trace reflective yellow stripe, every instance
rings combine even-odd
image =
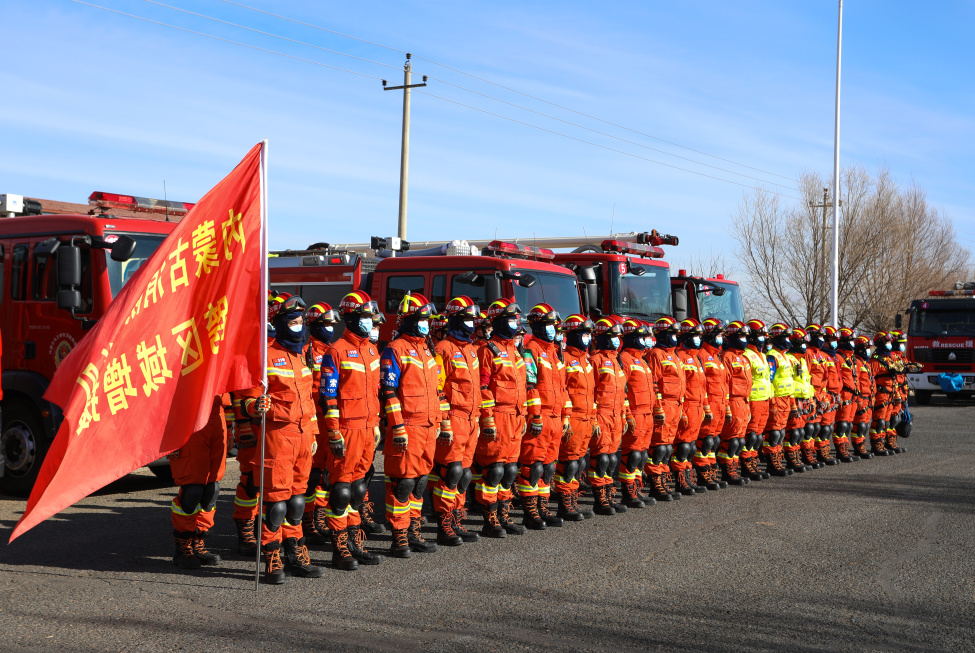
[[[552,364],[545,359],[539,359],[539,361],[540,365],[549,369],[553,369],[553,368]]]
[[[432,368],[436,367],[438,363],[437,363],[436,359],[430,358],[427,362],[427,368]]]
[[[266,369],[269,376],[278,376],[294,378],[294,371],[289,369],[273,368],[270,367]]]
[[[171,511],[176,514],[184,516],[192,516],[202,511],[202,507],[198,504],[195,510],[188,513],[183,511],[181,507],[176,503],[175,498],[171,503]]]
[[[488,400],[482,400],[480,408],[490,408],[495,407],[495,401],[492,399]]]
[[[330,419],[332,418],[337,419],[341,416],[338,409],[329,409],[331,410],[327,411],[325,417]]]
[[[416,358],[409,356],[401,356],[400,358],[401,362],[404,366],[412,364],[417,366],[424,367],[422,361]]]
[[[541,405],[541,401],[540,397],[535,399],[531,399],[527,400],[526,405],[529,406]]]
[[[349,369],[357,371],[365,372],[366,370],[364,364],[352,362],[353,361],[342,361],[340,364],[340,369]]]
[[[370,370],[373,371],[379,368],[381,363],[379,359],[376,359],[370,363]]]

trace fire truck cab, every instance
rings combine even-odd
[[[726,279],[721,273],[712,278],[689,276],[685,270],[681,269],[676,276],[671,278],[671,290],[673,295],[674,309],[673,317],[679,321],[692,317],[702,323],[709,318],[721,319],[726,323],[734,321],[745,321],[739,286],[737,282]]]
[[[42,398],[56,369],[102,314],[132,274],[149,258],[177,223],[154,219],[119,217],[100,212],[96,215],[76,214],[40,215],[0,218],[0,331],[2,335],[2,425],[0,429],[0,449],[4,462],[0,487],[5,493],[23,495],[29,493],[45,455],[61,423],[61,409]],[[169,471],[165,461],[159,461],[164,476]]]
[[[934,392],[944,393],[950,397],[972,397],[975,390],[975,282],[958,282],[949,290],[930,290],[927,299],[913,300],[908,311],[909,321],[907,332],[907,355],[909,360],[920,365],[923,370],[907,375],[919,404],[928,404]],[[942,375],[951,375],[957,384],[943,383]],[[897,314],[894,324],[900,328],[901,316]]]

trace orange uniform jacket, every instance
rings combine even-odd
[[[482,417],[493,417],[496,412],[520,416],[526,415],[529,396],[527,371],[526,364],[519,350],[515,347],[513,339],[498,339],[492,338],[479,351],[480,373],[480,382],[482,394]],[[532,389],[532,398],[537,399],[537,390]]]
[[[326,408],[325,429],[330,430],[373,428],[379,424],[380,356],[375,346],[366,338],[360,337],[347,329],[339,340],[329,346],[321,362],[323,384],[320,390],[320,403]]]
[[[267,355],[268,395],[272,404],[266,415],[266,432],[277,430],[295,431],[317,435],[319,430],[315,397],[312,391],[313,385],[313,371],[307,367],[305,356],[287,350],[275,341],[269,341]],[[235,398],[240,396],[242,412],[247,415],[254,415],[253,404],[262,392],[262,387],[257,387],[234,393]]]
[[[664,399],[683,403],[686,389],[686,380],[682,365],[676,350],[653,348],[646,354],[646,359],[653,375],[656,385],[658,399]]]
[[[894,374],[890,367],[892,361],[889,357],[883,358],[875,355],[870,358],[869,363],[870,367],[875,383],[875,392],[874,407],[885,407],[895,400],[895,381]]]
[[[817,348],[809,347],[805,353],[807,365],[810,373],[810,382],[813,387],[816,400],[821,402],[825,401],[826,385],[827,382],[826,377],[827,372],[825,364],[825,355]],[[818,417],[815,414],[809,418],[818,422]]]
[[[855,416],[854,421],[860,423],[871,419],[871,411],[873,404],[876,391],[876,386],[871,366],[868,359],[863,359],[854,355],[854,362],[857,372],[857,382],[859,393],[858,407]]]
[[[566,388],[565,371],[566,366],[562,359],[559,345],[555,343],[549,343],[534,337],[525,348],[534,358],[537,376],[535,386],[538,396],[538,403],[533,403],[529,399],[528,413],[533,416],[539,415],[561,419],[563,415],[567,413],[570,405]]]
[[[384,409],[391,428],[402,425],[433,426],[445,419],[448,407],[440,398],[438,365],[424,338],[402,335],[391,343],[384,351],[381,360],[382,386],[390,392]]]
[[[656,386],[653,373],[649,365],[644,359],[641,351],[633,349],[623,349],[620,354],[620,358],[626,378],[626,394],[629,405],[628,412],[634,415],[646,415],[651,414],[656,403]]]
[[[481,409],[480,368],[476,345],[449,337],[436,344],[436,354],[441,357],[444,380],[443,393],[448,404],[450,413],[463,415],[467,417],[476,416]]]
[[[594,398],[595,390],[595,383],[593,375],[593,367],[587,352],[573,347],[567,347],[564,353],[566,364],[566,390],[571,409],[572,418],[583,420],[592,418],[595,414]]]
[[[706,343],[700,349],[700,358],[704,366],[706,381],[706,390],[713,419],[706,429],[702,429],[702,434],[712,435],[720,432],[723,426],[730,399],[730,373],[724,363],[721,350]]]
[[[703,404],[708,403],[707,379],[700,351],[678,347],[675,353],[682,365],[686,381],[684,398],[685,402],[697,402]]]

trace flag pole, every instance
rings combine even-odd
[[[261,366],[262,394],[267,394],[268,385],[267,376],[267,299],[269,290],[268,263],[267,190],[267,176],[266,178],[268,140],[264,139],[261,144],[260,169],[261,263],[261,290],[259,300],[261,338],[259,342]],[[257,524],[256,530],[257,542],[255,561],[254,591],[259,592],[262,530],[263,520],[264,474],[266,412],[262,412],[260,434],[260,456],[258,460],[258,468],[260,472]]]

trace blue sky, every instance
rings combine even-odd
[[[785,185],[768,187],[795,196],[793,179],[806,170],[831,173],[837,2],[499,2],[343,3],[244,1],[250,5],[424,57],[616,124],[768,172],[758,172],[588,119],[418,59],[414,73],[431,75],[430,93],[618,150],[746,184],[732,185],[573,141],[418,93],[413,96],[408,237],[414,240],[598,233],[653,228],[681,236],[678,259],[716,251],[730,257],[729,216],[755,180],[672,158],[670,153]],[[371,79],[220,42],[63,0],[0,3],[7,28],[0,82],[8,94],[0,108],[5,154],[0,161],[0,191],[81,203],[95,190],[162,198],[165,178],[170,200],[195,201],[233,167],[253,144],[268,137],[271,247],[302,247],[315,241],[359,242],[396,232],[402,99]],[[969,31],[975,23],[975,2],[847,1],[844,10],[842,164],[887,165],[900,183],[915,181],[954,219],[963,244],[975,250],[975,59]],[[195,17],[141,0],[91,0],[106,7],[401,83],[402,53],[304,27],[215,0],[169,0],[171,5],[389,65],[385,68]],[[620,142],[449,86],[455,84],[640,144]]]

